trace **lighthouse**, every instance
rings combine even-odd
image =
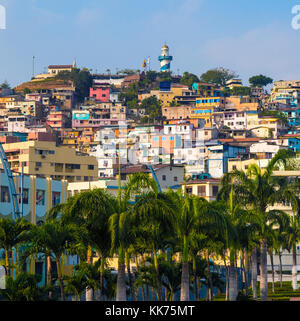
[[[158,57],[158,59],[160,62],[160,71],[163,72],[169,72],[170,70],[170,64],[173,59],[173,57],[169,55],[169,47],[165,44],[162,48],[161,56]]]

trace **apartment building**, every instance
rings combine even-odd
[[[20,194],[23,193],[22,198],[19,194],[19,208],[23,217],[34,224],[38,224],[44,221],[46,213],[53,206],[66,201],[67,197],[67,186],[68,184],[66,180],[55,180],[49,177],[44,178],[33,175],[24,174],[23,177],[19,174],[14,174],[14,181],[16,189]],[[7,177],[1,169],[0,174],[0,199],[1,217],[8,217],[12,218],[12,210]]]
[[[47,141],[31,140],[27,141],[3,144],[3,147],[7,156],[8,161],[13,172],[21,172],[23,167],[23,173],[31,175],[37,175],[43,177],[48,177],[59,180],[76,181],[85,181],[92,180],[98,177],[97,166],[97,161],[95,157],[80,153],[71,148],[62,147],[58,147],[54,141]]]

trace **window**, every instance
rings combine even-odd
[[[178,177],[176,175],[174,178],[175,183],[176,182],[178,181]]]
[[[45,191],[43,190],[37,190],[36,193],[36,205],[43,206],[45,205]]]
[[[9,188],[6,186],[1,186],[1,202],[4,203],[10,203],[10,201]]]
[[[232,170],[236,170],[236,165],[233,165],[232,168]]]
[[[187,187],[186,190],[187,195],[188,194],[192,194],[192,187]]]
[[[84,181],[88,181],[89,179],[89,177],[88,176],[84,176]]]
[[[23,204],[28,204],[29,194],[29,189],[23,188]],[[21,195],[22,190],[21,192],[21,188],[19,188],[19,192]],[[21,203],[21,199],[19,197],[19,203]]]
[[[212,191],[214,198],[216,196],[219,190],[219,187],[218,186],[214,186],[212,187]]]
[[[198,196],[206,196],[206,186],[198,186]]]
[[[165,181],[166,181],[166,175],[162,175],[162,180]]]
[[[88,165],[88,170],[94,170],[94,165]]]
[[[53,206],[59,204],[60,202],[60,192],[52,192],[52,204]]]

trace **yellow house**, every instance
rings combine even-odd
[[[216,200],[216,197],[218,192],[220,188],[220,185],[221,179],[210,178],[208,179],[199,179],[188,181],[186,184],[186,190],[187,194],[190,194],[205,198],[205,199],[209,201]],[[182,184],[182,188],[184,192],[184,184]]]
[[[80,153],[72,148],[61,147],[56,146],[56,143],[51,141],[40,141],[30,140],[32,141],[19,142],[7,144],[3,144],[3,146],[12,170],[17,172],[21,172],[23,164],[23,170],[25,174],[36,175],[43,177],[50,177],[59,180],[66,180],[70,182],[77,181],[87,181],[97,179],[98,175],[98,163],[95,157]]]
[[[70,73],[75,66],[74,65],[74,64],[72,65],[52,65],[48,66],[48,73],[54,75],[54,76],[58,74],[59,72],[66,71],[70,71]]]
[[[243,160],[241,159],[236,158],[234,159],[229,159],[228,162],[228,172],[230,172],[234,170],[240,170],[247,171],[248,167],[252,164],[255,164],[261,167],[263,169],[264,167],[265,169],[268,164],[270,160],[271,159],[255,159],[255,158]]]

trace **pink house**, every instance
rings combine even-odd
[[[90,88],[90,98],[98,102],[109,102],[110,100],[110,90],[109,86],[103,85],[104,86],[98,85],[95,87]]]

